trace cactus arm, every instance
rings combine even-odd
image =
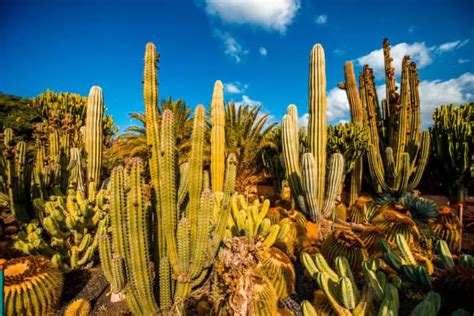
[[[160,143],[158,109],[157,110],[158,95],[157,62],[159,62],[159,56],[153,43],[147,43],[145,52],[144,63],[143,90],[145,109],[146,143],[149,149],[149,163],[152,191],[152,200],[155,205],[154,209],[156,218],[161,218],[162,212],[159,197],[160,184],[159,169]],[[154,240],[154,258],[155,262],[160,262],[160,259],[166,256],[166,248],[162,225],[162,221],[157,221],[156,225],[153,229],[155,237]]]
[[[161,155],[159,161],[160,186],[160,197],[162,217],[162,225],[167,248],[169,261],[175,272],[179,274],[180,269],[178,264],[177,243],[175,232],[177,227],[176,220],[178,212],[176,206],[176,179],[175,164],[176,166],[175,151],[176,143],[174,131],[174,120],[172,111],[167,109],[163,112],[161,126],[161,145],[160,149]]]
[[[325,196],[326,162],[327,127],[326,126],[326,83],[325,60],[323,47],[319,44],[315,44],[311,50],[309,66],[309,148],[314,157],[315,163],[316,176],[314,184],[316,188],[316,198],[318,209],[322,209]]]
[[[134,159],[132,162],[132,167],[128,178],[129,182],[128,207],[129,214],[128,218],[129,222],[129,245],[131,262],[132,282],[137,291],[139,302],[146,314],[153,314],[157,312],[157,306],[153,294],[151,273],[149,264],[150,260],[149,247],[149,242],[150,238],[148,230],[148,221],[149,215],[148,208],[145,203],[144,194],[143,165],[140,159]]]
[[[192,245],[192,254],[191,258],[192,266],[190,270],[190,275],[192,279],[198,277],[201,273],[203,268],[205,256],[205,252],[209,242],[209,236],[211,217],[213,209],[213,196],[211,191],[208,189],[202,192],[201,197],[199,208],[198,227],[197,225],[198,230],[196,236],[196,244]]]
[[[201,195],[203,172],[202,173],[203,165],[203,157],[204,135],[205,129],[204,112],[204,108],[202,105],[198,105],[195,110],[191,143],[190,165],[189,168],[189,201],[187,211],[187,216],[190,221],[191,229],[191,244],[195,246],[196,242],[199,203]]]
[[[300,195],[302,191],[301,186],[301,173],[299,163],[299,152],[295,151],[297,147],[296,143],[299,143],[297,127],[297,120],[294,119],[292,115],[288,114],[283,117],[282,122],[282,142],[283,156],[285,165],[286,175],[290,185],[292,194],[295,199]],[[290,108],[296,108],[291,105],[288,108],[288,113],[290,113]]]
[[[425,131],[421,133],[421,145],[420,145],[416,167],[414,166],[412,167],[417,169],[415,170],[413,175],[412,175],[410,183],[407,189],[408,192],[413,191],[418,185],[421,180],[423,174],[428,163],[430,151],[431,140],[429,131]]]
[[[100,172],[102,161],[103,125],[102,127],[104,109],[102,91],[101,87],[93,86],[90,90],[87,106],[86,123],[86,130],[85,145],[87,156],[87,182],[96,184],[90,188],[89,196],[94,196],[94,194],[97,190],[97,188],[100,183]]]
[[[327,192],[322,211],[322,213],[325,217],[329,217],[332,213],[334,209],[337,197],[341,192],[343,182],[344,170],[344,158],[342,154],[338,153],[335,153],[331,156],[330,161],[328,179]]]
[[[303,155],[302,162],[302,175],[301,180],[303,192],[306,198],[308,212],[313,222],[319,222],[321,219],[321,211],[318,207],[316,199],[316,186],[314,182],[316,177],[315,172],[315,163],[313,155],[311,153],[307,153]]]
[[[215,83],[214,88],[211,105],[211,164],[212,190],[216,192],[222,192],[224,185],[225,153],[225,113],[224,109],[223,86],[221,81],[217,80]]]

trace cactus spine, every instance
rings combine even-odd
[[[313,221],[318,221],[323,216],[328,217],[334,209],[335,203],[342,188],[344,165],[344,158],[340,153],[336,153],[331,156],[328,177],[326,177],[326,150],[327,138],[326,115],[326,85],[324,52],[321,44],[316,44],[313,48],[310,55],[309,78],[309,145],[310,153],[303,154],[301,168],[299,167],[298,132],[296,107],[289,105],[287,114],[283,118],[282,122],[283,150],[285,166],[292,191],[302,210],[307,212]]]
[[[384,56],[386,80],[386,99],[382,101],[382,112],[380,112],[372,71],[368,66],[364,66],[360,84],[361,98],[365,109],[364,122],[369,128],[369,138],[368,161],[370,174],[375,191],[380,194],[384,193],[400,195],[414,190],[420,181],[428,160],[430,145],[430,136],[428,131],[420,132],[420,109],[418,89],[418,76],[415,62],[410,64],[409,57],[405,56],[402,63],[401,90],[399,95],[396,91],[394,69],[391,65],[390,48],[387,38],[384,42]]]
[[[99,86],[93,86],[90,90],[87,107],[85,137],[85,147],[87,155],[87,181],[89,184],[89,198],[95,196],[95,193],[100,184],[100,172],[102,161],[103,130],[102,126],[104,110],[102,90]]]
[[[224,109],[223,86],[221,81],[217,80],[215,83],[214,88],[211,105],[211,122],[212,126],[211,131],[211,166],[212,190],[216,192],[222,192],[224,184],[224,177],[225,163],[224,159],[225,155],[225,113]]]

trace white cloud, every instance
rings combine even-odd
[[[345,51],[341,49],[336,49],[334,50],[334,54],[336,54],[338,56],[343,56],[345,53]]]
[[[260,47],[259,50],[260,55],[265,56],[267,55],[267,49],[264,47]]]
[[[243,84],[237,81],[234,82],[224,83],[224,88],[227,93],[233,94],[237,94],[245,92],[245,91],[248,87],[248,85],[247,84]]]
[[[327,95],[327,117],[328,123],[333,124],[337,124],[341,120],[350,120],[350,111],[346,93],[345,90],[340,89],[337,87],[330,89]]]
[[[447,81],[437,80],[430,81],[428,80],[424,80],[419,83],[421,125],[424,127],[429,127],[432,123],[432,116],[434,109],[442,105],[449,104],[460,104],[474,101],[474,74],[467,72],[457,78],[446,80]],[[384,84],[377,87],[377,93],[379,100],[385,99],[385,84]]]
[[[460,40],[449,42],[442,44],[437,47],[436,51],[442,53],[452,51],[456,49],[458,49],[466,45],[471,40],[467,39],[463,41]]]
[[[460,40],[444,43],[440,45],[428,47],[424,42],[415,42],[411,44],[403,42],[395,45],[391,47],[392,66],[395,67],[396,73],[398,76],[400,74],[401,66],[404,55],[410,55],[412,61],[416,62],[419,69],[423,68],[432,63],[433,61],[433,55],[446,53],[460,48],[468,44],[470,40],[467,39],[462,41]],[[372,68],[377,79],[381,79],[384,75],[384,66],[383,49],[379,49],[373,51],[366,55],[358,58],[357,61],[360,66],[367,64]],[[465,61],[460,59],[459,63]]]
[[[219,39],[223,41],[224,49],[225,47],[224,53],[230,56],[238,63],[241,61],[241,56],[247,54],[249,50],[244,50],[241,45],[230,33],[221,31],[222,30],[216,29],[214,31],[214,36]]]
[[[350,110],[345,91],[335,87],[327,92],[327,123],[332,125],[336,125],[340,123],[344,123],[350,121]],[[308,125],[309,114],[305,112],[299,119],[299,126]]]
[[[391,47],[392,66],[394,67],[399,75],[403,58],[406,55],[410,55],[411,59],[417,63],[418,68],[423,68],[432,63],[431,53],[431,49],[426,46],[424,42],[417,42],[410,44],[404,42],[395,45]],[[368,54],[357,59],[358,64],[361,66],[367,64],[374,70],[376,77],[384,75],[384,66],[383,49],[379,49],[373,51]]]
[[[426,80],[420,82],[419,87],[421,108],[421,121],[423,126],[428,126],[432,124],[432,114],[435,108],[445,104],[459,104],[474,101],[474,73],[467,72],[457,78],[444,81],[440,80],[436,80],[430,81]]]
[[[245,105],[249,105],[253,107],[261,105],[263,103],[260,101],[254,100],[250,98],[250,97],[246,95],[242,95],[242,100],[234,103],[238,106]]]
[[[467,59],[459,58],[458,61],[459,64],[462,64],[470,62],[470,59]]]
[[[216,16],[225,22],[239,24],[249,24],[258,26],[268,30],[275,30],[284,33],[295,17],[300,7],[300,0],[260,0],[256,1],[252,0],[232,0],[228,1],[218,0],[205,0],[206,10],[209,15]]]
[[[327,23],[328,17],[326,14],[321,14],[323,15],[320,15],[316,17],[315,16],[314,22],[317,24],[321,24],[319,25],[325,24]]]

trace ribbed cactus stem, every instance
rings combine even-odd
[[[144,97],[145,109],[146,139],[149,150],[149,160],[148,162],[150,171],[152,191],[151,193],[153,202],[155,205],[154,209],[156,218],[162,218],[162,214],[160,202],[160,186],[159,167],[160,145],[159,120],[157,104],[158,100],[158,91],[157,64],[159,61],[159,56],[153,43],[147,43],[146,48],[144,62],[143,93]],[[161,258],[166,257],[166,251],[165,238],[163,232],[162,222],[158,220],[153,228],[155,236],[154,241],[154,258],[155,262],[160,262]],[[158,273],[158,265],[155,265],[155,272]]]
[[[97,86],[93,86],[90,90],[87,107],[86,120],[86,128],[85,147],[87,155],[87,181],[89,184],[94,183],[94,185],[90,187],[89,195],[93,195],[97,190],[100,185],[101,177],[100,179],[101,172],[103,140],[103,130],[102,126],[104,111],[103,97],[101,88]]]
[[[146,204],[145,198],[143,173],[144,171],[141,159],[136,158],[132,161],[132,165],[128,181],[129,191],[128,195],[129,243],[131,263],[132,284],[136,288],[140,305],[143,306],[144,314],[153,314],[157,313],[158,308],[153,294],[151,269],[150,264],[149,242],[150,238],[149,231],[149,209]]]
[[[364,114],[361,98],[355,77],[353,64],[350,61],[345,63],[344,68],[345,82],[341,86],[345,89],[350,107],[352,122],[356,124],[363,124]],[[356,160],[352,171],[350,177],[349,200],[349,205],[353,205],[357,199],[361,190],[363,165],[363,157],[361,157]]]
[[[316,188],[316,204],[320,210],[323,206],[325,195],[326,163],[326,152],[327,138],[326,115],[327,103],[326,96],[326,83],[325,60],[323,47],[319,44],[315,44],[311,51],[309,65],[309,148],[315,160],[316,176],[314,184]]]
[[[161,211],[163,216],[161,220],[166,242],[170,262],[176,272],[179,272],[177,253],[177,243],[175,234],[177,218],[179,215],[176,206],[176,170],[175,172],[176,159],[175,154],[176,140],[174,132],[174,120],[172,110],[164,110],[161,125],[161,146],[160,150],[161,154],[159,161],[160,187],[160,192]]]
[[[195,110],[192,135],[191,140],[191,148],[189,172],[189,202],[187,210],[187,216],[190,221],[191,229],[191,243],[196,245],[196,239],[198,220],[199,213],[198,212],[201,195],[203,176],[203,155],[204,137],[205,129],[204,108],[202,105],[198,105]]]
[[[212,190],[216,192],[222,192],[224,184],[225,158],[225,113],[224,109],[223,86],[221,81],[217,80],[215,83],[214,88],[211,105],[211,168]]]

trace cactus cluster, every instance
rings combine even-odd
[[[368,315],[373,308],[378,307],[379,313],[383,311],[390,313],[397,314],[399,308],[398,287],[401,283],[400,279],[395,278],[389,282],[385,274],[379,270],[380,266],[378,261],[373,260],[364,262],[363,267],[365,279],[367,286],[361,291],[357,286],[356,277],[352,272],[349,262],[344,256],[337,257],[335,261],[336,272],[331,268],[321,254],[317,254],[313,257],[307,253],[303,253],[302,260],[307,270],[312,277],[316,279],[320,290],[316,291],[314,304],[311,306],[309,302],[305,302],[302,307],[305,315],[328,314],[335,313],[339,315]]]
[[[473,161],[474,149],[473,127],[472,123],[474,118],[474,103],[469,103],[459,106],[448,105],[439,107],[434,111],[433,116],[434,123],[431,130],[433,141],[433,147],[434,155],[441,164],[444,171],[450,182],[448,187],[453,201],[463,201],[465,198],[465,187],[471,178],[471,175],[474,169],[474,159]]]
[[[107,206],[106,201],[107,197],[106,190],[98,188],[101,183],[100,170],[102,163],[103,115],[104,109],[102,91],[100,87],[95,86],[91,88],[88,100],[84,141],[86,158],[86,177],[84,177],[81,148],[75,147],[70,147],[71,142],[65,140],[68,133],[60,135],[58,130],[52,128],[46,133],[43,125],[38,126],[36,141],[36,154],[32,181],[33,187],[32,194],[34,198],[31,209],[34,210],[34,220],[22,226],[23,230],[15,244],[15,248],[29,254],[40,254],[49,258],[59,267],[66,269],[76,269],[84,267],[90,267],[94,262],[94,254],[99,242],[97,234],[99,223],[105,215]],[[45,136],[48,140],[49,155],[46,155]],[[41,233],[45,233],[49,237],[45,240]],[[27,232],[35,232],[33,235]]]
[[[350,62],[346,63],[345,70],[346,83],[341,85],[346,90],[354,121],[360,121],[361,116],[364,125],[369,127],[369,145],[367,157],[369,172],[374,191],[379,194],[386,193],[400,196],[405,193],[413,191],[418,185],[427,163],[430,149],[430,135],[428,131],[421,131],[420,124],[420,102],[418,88],[419,81],[416,63],[410,61],[409,57],[405,56],[402,63],[401,86],[400,93],[397,92],[395,76],[395,70],[392,66],[392,59],[390,55],[390,44],[386,38],[383,44],[386,90],[386,98],[379,105],[374,80],[373,71],[366,64],[359,76],[359,91],[357,91],[353,67]]]
[[[396,242],[399,252],[397,253],[392,250],[385,240],[381,239],[379,241],[379,245],[382,250],[384,259],[390,267],[394,269],[395,271],[403,273],[404,276],[414,284],[424,289],[429,289],[431,286],[431,282],[430,275],[433,273],[434,269],[432,262],[427,258],[422,256],[423,255],[413,253],[403,235],[399,234],[396,237]],[[420,265],[419,260],[424,263]]]
[[[293,105],[289,105],[287,113],[282,120],[282,140],[283,154],[287,178],[291,188],[293,196],[302,210],[310,216],[313,221],[318,222],[323,216],[328,217],[333,213],[336,201],[340,198],[342,190],[344,166],[344,156],[340,153],[333,153],[329,159],[329,169],[326,163],[327,159],[326,92],[326,79],[324,50],[320,44],[315,44],[310,55],[309,78],[309,110],[308,153],[303,154],[300,160],[297,108]]]
[[[143,161],[138,158],[132,159],[129,168],[117,167],[112,171],[110,194],[110,216],[103,220],[111,226],[102,230],[99,248],[102,266],[115,293],[124,291],[129,307],[134,314],[155,314],[159,311],[168,312],[182,312],[186,299],[194,288],[205,280],[224,234],[230,211],[231,194],[234,190],[236,171],[236,159],[234,154],[228,154],[225,168],[221,165],[225,158],[222,149],[222,138],[218,135],[222,123],[223,107],[218,107],[222,94],[222,84],[216,83],[214,94],[213,123],[217,124],[212,141],[216,147],[211,156],[212,184],[204,168],[204,141],[206,125],[203,106],[197,106],[194,115],[189,160],[177,170],[176,142],[173,113],[165,109],[159,123],[157,113],[157,56],[154,44],[147,43],[145,55],[144,90],[147,142],[150,148],[149,166],[150,170],[151,200],[145,198],[146,191]],[[154,283],[158,284],[157,301],[153,288]],[[152,273],[150,263],[153,258],[155,278]],[[215,173],[225,174],[223,179]],[[155,221],[148,223],[153,216]],[[108,233],[110,229],[112,239]]]

